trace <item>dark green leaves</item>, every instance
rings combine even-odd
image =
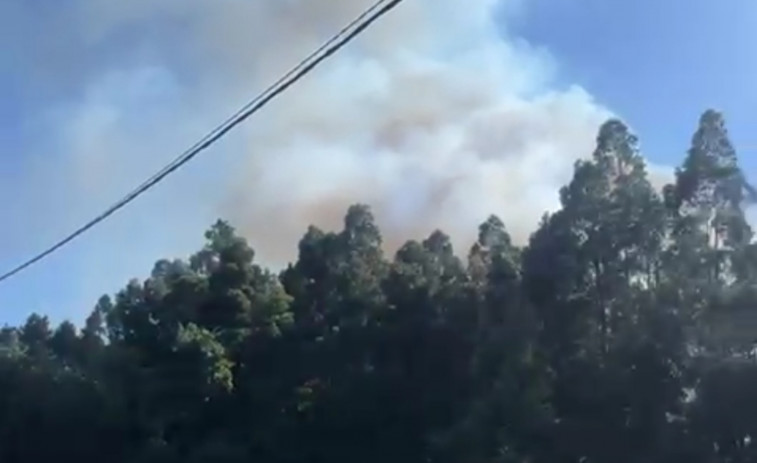
[[[21,327],[0,329],[0,461],[155,462],[395,462],[420,463],[737,462],[756,461],[757,416],[751,395],[757,383],[754,358],[757,335],[757,250],[742,207],[755,191],[746,183],[720,113],[709,111],[703,115],[675,182],[659,193],[650,185],[636,136],[618,119],[601,125],[593,155],[576,164],[572,179],[560,192],[561,208],[546,216],[525,247],[513,241],[498,216],[490,216],[479,226],[477,238],[462,261],[449,236],[438,230],[403,245],[387,260],[379,228],[367,205],[349,207],[341,230],[325,231],[311,226],[300,241],[298,258],[278,275],[254,263],[255,252],[228,222],[218,221],[208,230],[204,247],[187,260],[158,260],[146,281],[133,280],[112,297],[101,297],[81,328],[33,314]]]

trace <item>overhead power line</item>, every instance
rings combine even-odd
[[[219,140],[234,128],[262,108],[351,41],[377,20],[396,7],[402,0],[379,0],[274,83],[205,136],[163,168],[97,216],[45,250],[8,271],[0,275],[1,283],[47,257],[80,236],[124,207]]]

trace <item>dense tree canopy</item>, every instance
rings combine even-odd
[[[367,205],[351,206],[338,233],[309,228],[299,243],[299,258],[278,275],[256,265],[252,248],[228,223],[219,220],[206,234],[206,246],[186,261],[158,261],[146,281],[132,281],[113,297],[103,295],[81,328],[67,322],[54,328],[45,316],[31,315],[24,325],[0,330],[0,462],[280,462],[299,463],[410,462],[488,463],[757,462],[756,360],[757,250],[743,210],[755,194],[740,169],[720,113],[705,112],[674,182],[659,192],[650,183],[636,137],[617,119],[601,126],[594,155],[576,164],[572,180],[560,191],[562,207],[544,219],[525,247],[515,246],[501,220],[493,215],[479,226],[478,238],[467,253],[454,253],[448,236],[437,230],[421,241],[409,241],[390,259],[384,255],[381,234]]]

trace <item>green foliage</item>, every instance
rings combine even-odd
[[[311,226],[300,241],[298,259],[278,275],[258,266],[251,246],[225,221],[217,221],[205,235],[206,245],[186,261],[158,260],[146,281],[130,281],[118,294],[101,298],[80,329],[67,321],[53,328],[46,317],[32,314],[23,326],[0,329],[0,462],[102,462],[421,462],[426,463],[757,462],[757,410],[750,395],[757,385],[756,341],[757,251],[743,208],[755,193],[745,180],[720,113],[705,112],[674,183],[658,193],[649,182],[636,137],[617,119],[602,124],[593,156],[576,164],[572,180],[560,191],[562,208],[546,216],[525,247],[517,246],[498,217],[486,218],[464,262],[454,251],[449,237],[441,231],[403,245],[390,260],[384,256],[381,234],[367,205],[349,207],[342,230],[329,233]]]

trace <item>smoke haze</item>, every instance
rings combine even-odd
[[[591,152],[597,127],[610,114],[579,87],[554,88],[554,63],[547,53],[513,37],[495,23],[495,13],[508,14],[493,1],[407,0],[336,59],[328,63],[269,108],[246,129],[246,156],[232,180],[221,211],[250,236],[265,261],[281,262],[293,257],[294,245],[308,224],[337,229],[348,204],[358,201],[372,205],[390,250],[408,238],[420,238],[439,227],[452,235],[459,251],[464,252],[476,233],[477,225],[493,212],[501,216],[516,239],[525,240],[545,210],[556,207],[557,189],[569,178],[574,160]],[[244,12],[232,7],[198,23],[197,30],[212,55],[235,76],[256,76],[256,88],[283,70],[282,63],[293,63],[370,3],[366,2],[304,0],[285,2],[263,1],[249,4]],[[238,18],[258,18],[252,25]]]
[[[591,154],[598,126],[612,114],[581,87],[558,81],[559,65],[547,51],[514,35],[507,26],[532,0],[407,0],[234,132],[135,203],[22,278],[38,282],[41,273],[77,275],[75,283],[65,286],[77,311],[88,306],[104,290],[118,288],[128,277],[145,275],[156,258],[185,255],[201,246],[201,231],[217,217],[229,218],[250,240],[262,262],[277,266],[295,257],[298,240],[311,223],[325,229],[338,229],[349,203],[371,204],[390,252],[408,238],[421,239],[438,227],[452,236],[457,252],[465,255],[480,222],[493,212],[501,217],[516,240],[524,242],[544,212],[558,206],[558,188],[570,179],[574,160]],[[8,37],[0,71],[19,94],[18,129],[24,164],[0,190],[20,200],[7,206],[6,214],[18,218],[0,231],[0,240],[20,244],[4,250],[1,260],[7,268],[78,226],[146,178],[290,68],[372,3],[368,0],[133,0],[129,1],[73,0],[40,8],[35,2],[15,0],[0,2],[0,29]],[[654,170],[657,183],[670,174],[664,169]]]

